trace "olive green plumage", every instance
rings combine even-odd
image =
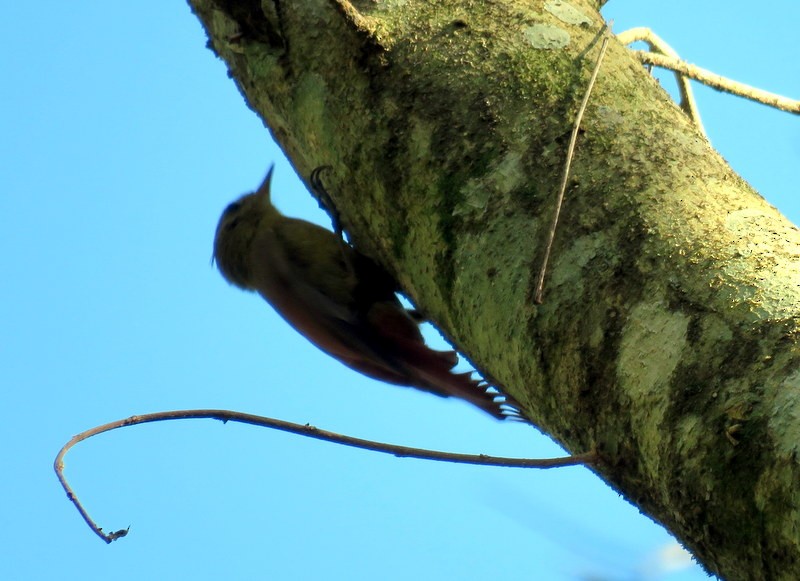
[[[214,259],[222,275],[232,284],[246,290],[258,292],[290,324],[319,348],[353,369],[373,378],[399,385],[411,386],[441,396],[453,396],[467,400],[498,419],[515,413],[499,394],[487,391],[488,385],[473,379],[469,373],[451,373],[458,359],[454,351],[440,352],[427,348],[417,323],[396,297],[396,283],[387,273],[332,232],[306,221],[282,216],[270,201],[270,184],[273,168],[257,190],[230,204],[220,218],[214,242]]]

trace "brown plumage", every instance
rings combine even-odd
[[[499,393],[491,393],[487,384],[474,380],[469,373],[452,373],[458,359],[454,351],[434,351],[426,346],[418,325],[397,298],[395,281],[366,256],[362,255],[332,232],[308,222],[283,216],[270,202],[270,184],[273,168],[257,191],[246,195],[229,205],[220,218],[214,242],[214,258],[222,275],[231,283],[243,289],[258,292],[286,321],[323,351],[360,373],[393,384],[413,387],[444,397],[452,396],[467,400],[498,419],[516,414]]]

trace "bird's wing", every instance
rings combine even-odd
[[[255,286],[285,319],[317,346],[356,371],[389,383],[416,387],[440,396],[453,396],[467,400],[496,417],[502,418],[505,414],[493,393],[487,392],[488,386],[471,378],[471,374],[452,373],[458,357],[454,351],[437,352],[427,346],[416,322],[412,319],[394,294],[394,283],[379,267],[343,243],[331,231],[299,221],[285,220],[280,227],[260,231],[252,245]]]
[[[354,290],[357,283],[352,264],[354,260],[354,251],[331,232],[321,227],[294,219],[285,219],[275,228],[258,235],[254,247],[262,250],[269,267],[277,278],[285,280],[291,292],[296,293],[298,299],[314,307],[317,312],[352,323],[357,319],[357,310]]]
[[[262,229],[252,242],[250,262],[253,272],[253,286],[288,322],[320,348],[352,367],[371,376],[394,383],[409,383],[393,367],[382,353],[380,337],[374,333],[364,312],[364,301],[369,302],[368,297],[357,297],[358,282],[354,264],[357,256],[351,248],[345,245],[331,232],[319,227],[288,220],[278,228]],[[402,309],[398,300],[390,293],[391,299]]]

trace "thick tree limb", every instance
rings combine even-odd
[[[550,263],[545,303],[535,306],[531,296],[572,124],[596,54],[602,22],[591,1],[570,3],[583,20],[529,1],[351,1],[191,0],[218,54],[225,59],[240,89],[303,174],[320,165],[332,165],[326,184],[351,239],[395,274],[407,292],[486,376],[517,398],[529,418],[573,451],[598,447],[608,464],[596,468],[601,477],[678,536],[708,569],[729,579],[795,579],[800,565],[800,467],[797,456],[800,397],[798,326],[800,299],[800,233],[734,173],[622,45],[612,40],[586,113]]]

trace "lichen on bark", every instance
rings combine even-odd
[[[590,22],[566,23],[538,2],[508,0],[493,2],[406,0],[387,2],[332,0],[301,2],[194,0],[190,1],[250,106],[259,113],[302,175],[321,165],[332,165],[329,190],[356,245],[391,271],[411,298],[481,371],[521,402],[525,415],[571,451],[584,451],[596,445],[605,459],[597,474],[678,536],[708,569],[729,579],[794,579],[800,566],[797,439],[800,398],[797,339],[800,301],[800,233],[733,172],[665,93],[617,43],[612,42],[587,110],[546,283],[544,304],[534,305],[532,295],[574,116],[592,68],[602,24],[593,1],[570,2]],[[564,31],[555,44],[538,42],[544,29]]]

